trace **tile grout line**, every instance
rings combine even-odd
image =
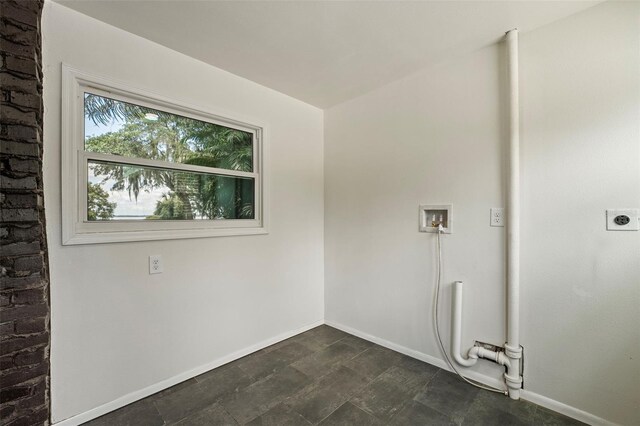
[[[230,413],[224,405],[220,402],[219,405],[225,413],[229,415],[238,425],[243,425],[237,418]],[[254,419],[250,420],[251,421]]]
[[[369,412],[355,404],[351,402],[355,395],[348,400],[353,406],[369,415],[370,415],[383,424],[385,424],[386,420],[379,417],[374,413]],[[413,398],[403,402],[400,408],[397,412],[393,413],[388,420],[389,422],[412,401],[419,403],[418,401],[414,401],[415,396],[414,394]],[[398,366],[399,362],[396,362],[386,369],[381,373],[364,386],[368,386],[392,368]],[[428,386],[428,385],[438,373],[440,369],[434,373],[423,386],[423,388]],[[416,394],[420,392],[418,391]]]
[[[373,378],[368,380],[360,389],[354,390],[353,394],[349,398],[321,420],[316,424],[319,424],[327,418],[345,404],[349,403],[357,409],[363,412],[372,416],[377,420],[383,421],[373,414],[367,412],[351,402],[357,392],[365,388],[375,381],[379,377],[390,369],[397,364],[394,363],[382,372]],[[351,361],[361,354],[373,348],[375,346],[372,346],[360,352],[353,357],[348,359],[347,361]],[[367,378],[351,368],[343,364],[341,366],[351,371],[355,374],[367,379]]]
[[[355,408],[359,410],[364,412],[365,411],[363,410],[353,404],[350,403],[350,399],[341,404],[335,409],[333,411],[323,418],[317,423],[314,425],[318,425],[320,424],[334,413],[340,409],[340,408],[346,404],[351,404]],[[368,414],[368,413],[365,412],[365,413]]]
[[[350,401],[353,396],[351,396],[319,421],[315,423],[305,417],[303,414],[293,410],[292,411],[299,415],[313,426],[321,423],[346,403],[350,403]],[[345,365],[343,363],[350,361],[373,347],[373,346],[366,348],[352,356],[352,357],[338,363],[338,366],[345,368],[353,372],[353,373],[366,379],[366,377]],[[331,346],[350,336],[347,332],[346,335],[336,341],[317,351],[316,351],[308,356],[311,356],[325,350]],[[319,382],[319,380],[336,370],[331,368],[330,371],[314,379],[313,382]],[[369,385],[375,378],[370,380],[364,385],[359,390]],[[355,347],[346,343],[346,345],[356,349]],[[298,371],[293,365],[289,365]],[[357,390],[353,390],[355,394]],[[353,406],[359,409],[359,407]],[[300,359],[307,358],[305,357]]]
[[[155,401],[152,401],[152,405],[154,409],[160,418],[163,422],[163,426],[169,425],[168,424],[168,422],[160,412],[155,403]]]

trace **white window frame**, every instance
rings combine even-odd
[[[69,245],[175,239],[243,235],[267,234],[268,203],[266,186],[267,182],[266,140],[267,128],[266,124],[257,124],[256,120],[240,119],[226,112],[204,112],[202,108],[195,107],[107,78],[85,73],[62,63],[62,245]],[[87,165],[89,160],[110,161],[130,165],[148,166],[228,176],[249,177],[255,179],[254,219],[172,220],[145,221],[141,220],[87,221]],[[245,172],[98,153],[84,151],[84,91],[99,95],[167,112],[248,132],[253,135],[253,172]]]

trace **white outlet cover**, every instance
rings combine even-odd
[[[163,267],[162,256],[160,255],[150,255],[149,258],[149,274],[159,274],[163,272]]]
[[[490,211],[490,226],[495,227],[504,227],[505,219],[504,212],[504,208],[491,208]]]
[[[606,214],[607,230],[614,231],[636,231],[640,230],[640,224],[639,220],[640,214],[640,209],[610,209],[606,210]],[[622,216],[626,216],[631,220],[626,224],[618,224],[615,222],[615,218],[622,215]]]

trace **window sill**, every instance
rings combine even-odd
[[[264,227],[240,227],[236,228],[206,228],[159,230],[125,231],[105,232],[93,232],[75,233],[72,235],[63,237],[62,245],[76,245],[127,242],[199,238],[250,235],[261,235],[268,234],[268,230]]]

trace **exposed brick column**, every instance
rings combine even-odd
[[[40,19],[44,0],[0,0],[0,212],[0,283],[0,425],[49,425],[49,287],[42,176],[42,134],[43,114]]]

